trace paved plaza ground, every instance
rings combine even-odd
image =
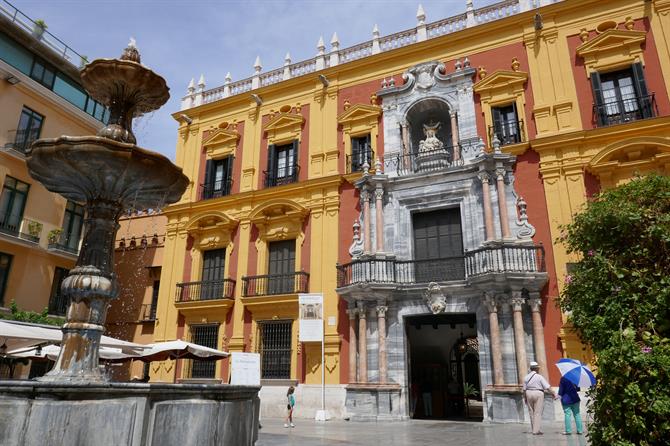
[[[275,419],[263,419],[257,446],[299,445],[304,446],[333,446],[356,445],[393,446],[455,445],[464,446],[478,445],[485,446],[587,446],[588,442],[585,436],[565,436],[561,434],[563,427],[562,423],[544,423],[543,428],[545,434],[541,436],[534,436],[529,433],[530,425],[518,424],[498,424],[474,422],[432,421],[415,420],[402,422],[368,423],[361,422],[331,421],[324,423],[318,423],[312,420],[297,420],[295,428],[283,428],[283,420]]]

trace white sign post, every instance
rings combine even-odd
[[[326,421],[331,418],[325,408],[325,360],[324,337],[323,298],[323,294],[319,293],[313,293],[309,294],[299,294],[299,342],[321,342],[321,373],[322,389],[321,410],[318,410],[315,417],[316,421]]]

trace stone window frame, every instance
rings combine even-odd
[[[378,158],[379,155],[377,142],[380,126],[379,118],[382,113],[381,107],[375,105],[359,104],[354,104],[345,109],[345,111],[338,116],[337,122],[341,129],[343,140],[345,161],[352,153],[352,138],[361,137],[370,134],[371,149]],[[371,164],[375,164],[373,159]],[[375,166],[371,165],[371,169]]]
[[[191,251],[192,261],[190,275],[193,281],[202,281],[202,276],[203,252],[214,249],[225,249],[224,278],[230,278],[230,273],[229,275],[232,253],[235,247],[232,237],[232,233],[238,225],[238,221],[228,216],[222,212],[207,211],[193,217],[186,227],[187,234],[193,238],[193,245]]]

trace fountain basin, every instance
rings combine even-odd
[[[227,385],[121,383],[74,385],[28,381],[0,381],[0,445],[23,445],[27,446],[64,445],[94,446],[113,445],[143,446],[147,445],[176,446],[194,446],[221,445],[250,446],[254,444],[258,436],[259,387]]]

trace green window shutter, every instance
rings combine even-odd
[[[234,155],[232,155],[227,158],[227,167],[226,176],[224,180],[224,187],[226,191],[226,195],[227,194],[231,193],[233,177],[233,169],[234,159],[235,159]]]
[[[653,116],[651,100],[646,84],[643,67],[640,62],[632,64],[631,68],[633,73],[635,89],[643,116],[643,118],[649,118]]]
[[[277,173],[276,170],[276,145],[272,144],[268,146],[267,163],[267,169],[265,186],[267,187],[273,185],[276,180]]]
[[[605,116],[606,112],[604,106],[604,101],[602,93],[600,74],[597,72],[591,72],[591,81],[593,93],[594,101],[594,105],[597,122],[598,126],[602,126],[605,125]]]

